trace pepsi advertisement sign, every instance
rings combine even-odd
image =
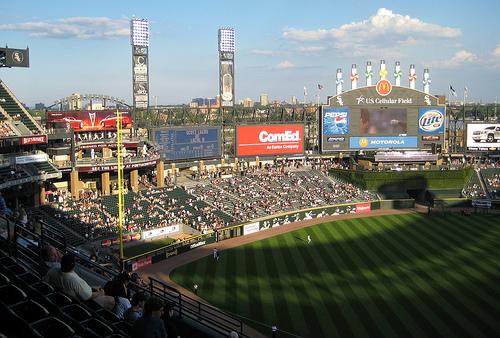
[[[442,107],[435,107],[431,108],[419,108],[418,115],[418,122],[419,134],[439,134],[444,132],[445,119],[444,108]]]
[[[417,148],[418,144],[418,138],[415,136],[388,136],[386,137],[380,136],[378,137],[350,137],[349,142],[350,148],[355,149],[365,149],[372,148],[370,149],[381,148],[400,148],[402,149]]]
[[[324,108],[323,115],[323,135],[342,135],[349,134],[349,108]]]

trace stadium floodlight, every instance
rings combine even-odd
[[[235,33],[233,28],[220,28],[219,31],[219,52],[227,52],[234,53],[235,49]]]
[[[143,19],[133,18],[131,21],[131,44],[134,46],[149,46],[149,23],[147,19]]]

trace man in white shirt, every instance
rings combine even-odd
[[[88,285],[86,281],[79,277],[74,271],[76,263],[75,256],[69,252],[62,256],[60,267],[54,267],[50,269],[44,277],[43,280],[55,288],[60,290],[76,301],[86,301],[92,299],[104,308],[111,310],[113,309],[115,303],[113,297],[105,296],[104,291],[100,287],[96,291],[92,291],[92,288]]]

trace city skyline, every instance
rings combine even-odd
[[[334,4],[319,0],[310,6],[294,1],[257,2],[236,4],[219,0],[208,4],[198,1],[183,3],[153,3],[143,6],[127,1],[50,2],[50,11],[46,11],[44,4],[32,2],[0,4],[0,42],[14,48],[30,47],[30,69],[1,69],[0,76],[22,101],[31,106],[41,101],[47,105],[74,92],[103,94],[121,97],[132,103],[131,57],[129,21],[133,16],[148,19],[150,24],[150,99],[156,96],[159,105],[189,103],[194,97],[215,97],[218,93],[217,30],[222,27],[233,27],[235,31],[235,85],[236,103],[248,97],[257,101],[261,93],[268,93],[270,100],[287,100],[294,95],[302,102],[304,87],[308,92],[307,101],[315,102],[318,84],[322,85],[321,96],[323,103],[327,95],[335,95],[335,74],[338,67],[344,71],[344,90],[350,89],[349,73],[352,64],[358,64],[359,85],[364,86],[364,69],[366,61],[372,61],[376,81],[380,59],[386,60],[391,81],[394,62],[400,61],[403,74],[401,85],[407,86],[408,66],[415,63],[417,71],[417,89],[422,90],[422,75],[425,67],[430,69],[431,93],[446,96],[452,84],[461,100],[463,88],[468,87],[468,100],[494,102],[500,95],[500,39],[488,33],[500,30],[494,14],[500,10],[500,4],[492,0],[471,4],[464,1],[421,2],[417,7],[393,1],[375,2],[362,1]],[[161,13],[176,13],[166,16]]]

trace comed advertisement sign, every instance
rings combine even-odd
[[[238,126],[236,130],[236,150],[237,156],[275,155],[290,154],[299,154],[304,152],[304,126],[301,124],[293,124],[289,125],[264,125]]]

